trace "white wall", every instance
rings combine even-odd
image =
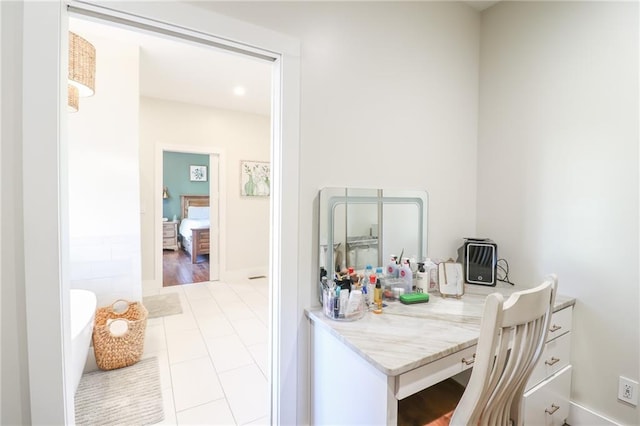
[[[415,188],[429,191],[429,238],[430,256],[452,256],[463,237],[472,234],[475,228],[475,192],[479,15],[464,4],[433,2],[422,3],[288,2],[263,4],[259,2],[199,3],[200,6],[301,38],[302,49],[302,93],[301,116],[300,198],[301,270],[305,281],[315,281],[317,198],[318,190],[325,187]]]
[[[240,197],[240,160],[270,161],[270,119],[266,116],[210,108],[143,97],[140,101],[140,173],[143,178],[141,190],[144,213],[142,217],[142,229],[143,277],[144,281],[155,279],[154,252],[161,246],[154,225],[154,203],[160,195],[155,189],[160,186],[155,180],[155,154],[159,146],[179,146],[207,150],[213,148],[222,153],[221,181],[226,186],[225,215],[220,224],[225,230],[225,245],[219,249],[225,253],[225,264],[220,268],[223,279],[231,274],[251,273],[248,271],[261,271],[264,275],[268,269],[269,255],[269,197]]]
[[[31,420],[30,414],[25,302],[24,254],[22,207],[22,168],[21,164],[22,154],[22,30],[23,7],[20,2],[0,2],[2,13],[0,32],[2,62],[1,99],[2,104],[1,165],[0,189],[2,217],[1,230],[2,237],[1,242],[2,257],[0,259],[1,266],[0,291],[1,315],[0,326],[1,373],[0,424],[29,424]]]
[[[499,254],[510,262],[512,281],[526,285],[537,284],[546,273],[555,272],[559,274],[559,291],[577,297],[573,324],[572,353],[573,374],[572,400],[624,424],[640,424],[639,410],[616,400],[619,375],[639,380],[638,322],[638,216],[638,71],[638,2],[503,2],[485,11],[482,16],[478,165],[478,234],[493,237],[498,244]]]
[[[435,2],[380,3],[374,2],[199,2],[196,5],[293,36],[301,40],[301,101],[299,219],[299,256],[291,261],[298,263],[298,360],[299,424],[306,423],[309,377],[307,369],[308,327],[302,308],[317,305],[317,266],[318,252],[317,229],[318,191],[324,187],[354,187],[426,189],[429,193],[429,255],[435,257],[453,256],[463,237],[471,235],[475,232],[477,103],[479,52],[479,14],[464,4]]]
[[[138,71],[139,67],[139,50],[137,46],[97,36],[83,29],[76,30],[72,19],[70,28],[96,47],[96,92],[92,97],[80,98],[79,112],[68,115],[69,146],[68,151],[70,256],[71,268],[71,288],[86,288],[97,293],[99,307],[109,304],[120,298],[128,300],[140,300],[142,295],[141,274],[138,123],[139,105]]]

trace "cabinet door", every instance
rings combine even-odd
[[[567,418],[569,413],[569,404],[571,381],[571,366],[568,366],[524,394],[524,425],[562,426]]]

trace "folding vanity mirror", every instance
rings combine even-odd
[[[392,253],[399,256],[403,251],[403,256],[421,261],[425,258],[427,251],[427,229],[428,195],[426,191],[413,190],[362,189],[352,188],[325,188],[320,191],[319,200],[319,268],[326,270],[331,278],[335,271],[353,267],[357,270],[362,270],[368,264],[375,268],[379,266],[386,266]]]

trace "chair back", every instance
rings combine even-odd
[[[557,276],[551,275],[540,285],[534,288],[514,293],[505,301],[499,293],[490,294],[486,300],[474,364],[469,382],[451,420],[451,425],[481,425],[494,426],[511,424],[518,426],[522,424],[522,399],[526,384],[544,348],[557,289]]]

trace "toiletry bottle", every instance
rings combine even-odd
[[[413,274],[414,278],[416,274],[418,269],[418,264],[414,255],[408,260],[410,260],[410,264],[409,265]]]
[[[386,275],[392,278],[397,278],[399,275],[399,266],[397,263],[397,256],[395,255],[391,255],[390,260],[387,266]]]
[[[352,283],[352,284],[354,287],[355,288],[359,281],[359,277],[357,273],[355,272],[355,268],[353,267],[349,267],[348,270],[348,274]]]
[[[371,293],[369,289],[369,285],[365,283],[361,288],[362,295],[364,302],[365,306],[368,308],[371,302],[371,296],[370,298]]]
[[[368,303],[370,304],[374,302],[375,293],[376,285],[376,281],[378,281],[376,275],[373,274],[369,276],[369,282],[367,286],[367,291],[369,296],[369,300]]]
[[[342,277],[342,279],[339,284],[341,288],[341,290],[348,292],[352,290],[353,286],[353,282],[351,280],[350,276],[347,275]]]
[[[417,292],[428,293],[429,281],[429,276],[424,267],[425,263],[423,262],[418,262],[418,268],[416,273],[416,277],[415,284]]]
[[[379,280],[378,279],[375,286],[374,295],[374,301],[375,307],[373,310],[374,313],[378,314],[382,313],[382,288],[381,284]]]
[[[368,284],[369,282],[369,278],[373,273],[373,267],[369,264],[367,264],[363,272],[363,277],[362,275],[363,280],[362,281],[363,285]]]
[[[409,261],[405,260],[399,268],[399,278],[403,281],[403,285],[404,293],[410,293],[412,290],[412,273],[409,265]]]
[[[382,288],[381,284],[379,280],[376,280],[376,282],[374,292],[374,303],[377,305],[382,303]]]

